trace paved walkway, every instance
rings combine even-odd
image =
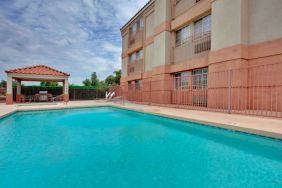
[[[0,117],[7,115],[16,111],[36,110],[68,108],[100,106],[113,106],[154,114],[178,119],[191,121],[203,123],[213,126],[255,134],[276,138],[282,139],[282,119],[269,118],[250,116],[232,114],[228,114],[213,112],[201,111],[182,109],[154,106],[134,104],[132,103],[125,103],[123,104],[110,102],[102,100],[97,101],[72,101],[67,104],[61,103],[39,103],[19,105],[19,104],[10,105],[0,104]]]

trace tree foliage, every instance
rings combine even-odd
[[[90,78],[89,80],[88,78],[83,81],[84,86],[91,86],[91,83]]]
[[[109,75],[105,80],[99,81],[98,77],[97,76],[96,72],[93,72],[91,75],[90,79],[88,78],[87,78],[83,81],[83,85],[86,86],[93,86],[97,88],[106,88],[111,85],[119,85],[120,83],[121,74],[121,70],[118,70],[113,72],[113,75]]]
[[[109,85],[119,85],[120,83],[121,74],[121,70],[117,70],[116,72],[115,70],[113,75],[109,75],[105,80],[106,84]]]
[[[91,86],[98,87],[99,83],[99,80],[97,76],[96,72],[93,72],[91,75]]]
[[[1,80],[0,85],[0,87],[6,88],[6,86],[7,82],[5,80]]]
[[[42,82],[41,81],[40,86],[47,87],[54,87],[59,86],[58,82]]]
[[[113,75],[109,75],[105,80],[105,83],[108,85],[113,85],[117,82],[115,82],[115,77]]]
[[[7,84],[7,81],[3,80],[1,80],[0,83],[0,87],[6,88]],[[17,82],[13,80],[12,82],[12,86],[15,87],[17,86]],[[22,84],[21,84],[22,86],[24,85]]]

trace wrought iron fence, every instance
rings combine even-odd
[[[245,68],[213,72],[198,74],[194,74],[192,73],[186,76],[171,76],[171,78],[163,80],[153,80],[145,81],[123,85],[119,87],[119,94],[129,101],[141,103],[162,105],[182,108],[224,112],[229,113],[234,113],[272,117],[278,117],[282,118],[282,63],[278,63],[276,64],[272,64],[260,66],[253,66]]]

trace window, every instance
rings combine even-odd
[[[138,51],[134,53],[132,53],[129,57],[129,61],[130,63],[134,63],[136,60],[140,60],[143,59],[143,50],[142,49]]]
[[[134,23],[132,27],[131,28],[131,32],[134,33],[137,31],[137,23]]]
[[[211,15],[207,16],[202,19],[203,24],[202,22],[202,25],[203,32],[209,32],[211,29]]]
[[[135,80],[135,88],[136,90],[140,90],[141,88],[141,80]]]
[[[189,25],[177,31],[176,32],[176,44],[177,46],[183,44],[189,40],[190,38],[191,40],[192,34],[191,25]]]
[[[189,74],[190,73],[186,71],[186,72],[175,73],[174,76],[174,89],[178,90],[187,89],[188,89]]]
[[[207,68],[204,68],[200,69],[196,69],[192,71],[193,77],[193,105],[202,106],[207,106],[207,88],[208,70]]]
[[[194,30],[195,34],[196,35],[198,36],[210,31],[211,29],[211,15],[209,15],[205,17],[200,19],[201,20],[196,21],[194,26]]]
[[[143,50],[139,50],[136,54],[138,54],[136,56],[137,60],[139,60],[143,59]]]
[[[130,55],[129,58],[129,62],[132,63],[136,60],[136,53],[134,53]]]
[[[138,30],[143,28],[144,26],[144,22],[142,17],[141,19],[140,19],[133,24],[130,29],[130,32],[133,33],[137,32]]]
[[[139,29],[142,29],[144,26],[144,22],[142,18],[138,21]]]
[[[207,87],[207,78],[208,68],[203,68],[201,69],[196,69],[192,71],[193,77],[193,89],[206,89]]]
[[[203,34],[202,33],[202,20],[203,19],[199,20],[196,22],[195,21],[194,30],[195,35]]]
[[[207,15],[209,16],[204,17],[196,22],[195,23],[194,30],[195,34],[194,41],[198,43],[195,44],[194,50],[194,53],[197,54],[206,51],[210,50],[211,46],[211,42],[209,32],[210,34],[211,26],[211,15]]]

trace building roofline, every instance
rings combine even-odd
[[[135,15],[125,24],[120,28],[121,33],[129,24],[131,24],[143,11],[151,5],[152,5],[155,0],[149,0]]]

